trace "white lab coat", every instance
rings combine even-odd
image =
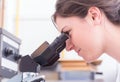
[[[118,72],[116,82],[120,82],[120,63],[118,67]]]

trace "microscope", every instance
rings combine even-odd
[[[50,44],[46,41],[39,47],[30,55],[23,56],[20,60],[19,64],[19,68],[20,72],[19,74],[8,81],[8,82],[45,82],[45,77],[43,76],[33,77],[31,79],[29,74],[28,77],[29,75],[29,79],[27,78],[22,79],[23,76],[22,73],[27,72],[32,72],[36,73],[40,71],[40,67],[44,67],[53,65],[60,57],[60,52],[65,48],[66,44],[65,40],[66,41],[69,38],[68,33],[61,33],[61,35],[60,35]],[[19,77],[19,81],[18,80]]]

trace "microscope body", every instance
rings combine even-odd
[[[45,77],[43,76],[38,76],[33,78],[29,77],[28,77],[25,79],[22,78],[22,76],[23,73],[25,72],[38,73],[40,72],[40,68],[41,66],[44,67],[53,65],[60,57],[60,52],[64,49],[66,45],[66,41],[68,38],[68,34],[66,33],[61,33],[61,35],[59,36],[50,44],[46,41],[39,47],[30,55],[23,56],[20,60],[19,65],[20,74],[19,72],[18,75],[8,81],[8,82],[12,82],[15,81],[16,78],[21,78],[21,79],[18,80],[20,81],[16,80],[19,82],[25,82],[23,81],[28,82],[45,82]],[[32,81],[28,81],[28,78],[29,80],[33,80]],[[27,81],[25,81],[26,79]]]
[[[60,52],[64,49],[66,45],[66,40],[68,39],[68,35],[67,33],[63,33],[59,36],[50,44],[46,41],[32,53],[31,56],[27,55],[21,58],[20,64],[19,67],[20,71],[24,72],[26,71],[37,72],[36,68],[38,65],[41,66],[45,67],[46,66],[50,66],[54,64],[60,57]],[[28,67],[32,67],[31,69]]]

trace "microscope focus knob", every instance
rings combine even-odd
[[[7,56],[13,55],[13,51],[14,52],[12,48],[8,47],[7,46],[4,50],[4,55]]]
[[[22,58],[22,55],[15,54],[14,59],[16,61],[17,61]]]

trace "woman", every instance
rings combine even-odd
[[[74,50],[88,62],[94,61],[104,53],[108,53],[107,54],[115,59],[120,62],[120,0],[57,0],[56,6],[56,10],[53,16],[54,20],[55,24],[56,23],[58,31],[62,32],[66,32],[68,33],[70,38],[66,41],[66,50]],[[118,81],[120,82],[120,80]]]

